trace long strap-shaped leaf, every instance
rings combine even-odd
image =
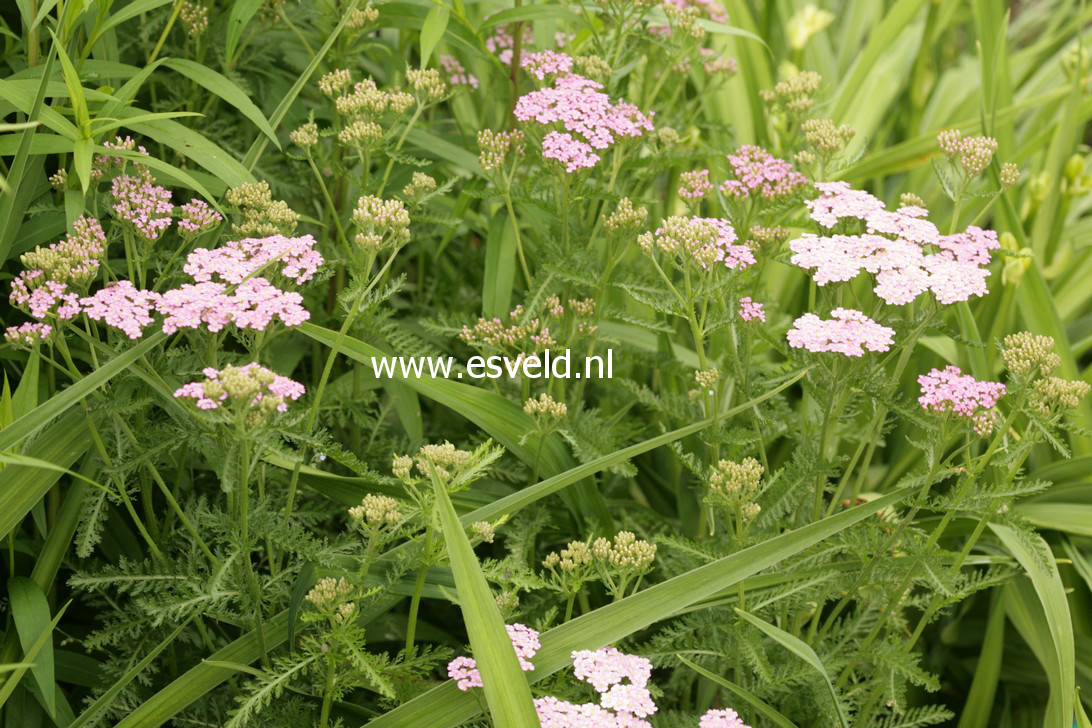
[[[146,353],[162,342],[166,337],[163,333],[158,332],[149,336],[140,343],[106,363],[87,376],[48,400],[0,431],[0,450],[11,450],[24,439],[34,433],[44,425],[117,375]]]
[[[529,688],[488,584],[447,493],[440,481],[434,476],[434,492],[459,601],[474,658],[482,678],[486,698],[494,724],[499,728],[523,728],[536,725],[538,721]]]
[[[540,680],[569,665],[573,650],[595,649],[619,640],[776,564],[908,497],[914,488],[907,487],[756,545],[656,585],[625,599],[608,605],[551,630],[541,638],[542,647],[534,660],[535,670],[528,675],[532,682]],[[399,728],[406,726],[427,725],[431,728],[452,728],[480,714],[480,706],[473,696],[458,690],[454,682],[449,681],[368,723],[374,728]]]
[[[844,728],[848,728],[848,721],[842,705],[829,674],[822,662],[812,647],[793,635],[743,610],[736,608],[736,613],[776,641],[817,671],[821,675],[832,698],[840,723]]]
[[[744,688],[694,663],[681,655],[677,654],[674,656],[690,668],[707,679],[735,693],[752,705],[772,722],[780,728],[798,728],[795,724],[780,712],[760,699]]]

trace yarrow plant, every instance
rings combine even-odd
[[[1088,332],[1092,259],[1085,248],[1092,190],[1083,95],[1090,67],[1075,2],[1053,0],[959,13],[957,3],[728,3],[715,0],[598,0],[589,4],[184,3],[18,3],[28,17],[6,25],[0,137],[0,249],[6,288],[0,405],[0,517],[5,555],[0,720],[4,725],[433,726],[728,728],[767,726],[1084,725],[1089,552],[1084,466],[1092,452]]]

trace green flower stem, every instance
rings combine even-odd
[[[422,562],[419,567],[410,604],[407,623],[405,646],[405,654],[408,659],[413,652],[416,628],[421,598],[429,566],[433,536],[433,530],[430,513],[429,519],[430,523],[426,529],[422,553]]]
[[[269,657],[264,635],[260,590],[251,557],[248,517],[250,454],[249,437],[244,433],[241,437],[240,445],[241,453],[238,510],[242,554],[242,558],[254,609],[254,627],[263,665],[269,666]]]

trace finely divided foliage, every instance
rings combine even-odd
[[[153,0],[123,3],[27,2],[0,8],[0,258],[6,295],[0,402],[0,517],[5,571],[0,701],[4,725],[757,728],[769,726],[1085,728],[1092,687],[1092,503],[1085,480],[1092,458],[1088,220],[1088,10],[1075,0],[1029,2],[616,0],[576,3]],[[469,356],[542,362],[545,350],[570,353],[566,376],[533,377],[522,367],[474,381]],[[449,378],[382,378],[370,358],[450,356]]]

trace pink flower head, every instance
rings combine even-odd
[[[29,348],[42,341],[47,341],[53,329],[49,324],[28,322],[18,326],[7,327],[4,337],[8,343],[25,348]]]
[[[479,86],[478,79],[472,74],[467,73],[464,67],[454,56],[448,55],[441,55],[438,60],[445,74],[448,83],[453,86],[465,85],[475,89]]]
[[[622,137],[639,137],[645,131],[653,129],[651,120],[634,106],[623,102],[613,105],[608,95],[600,91],[603,85],[574,73],[556,78],[553,85],[528,93],[517,100],[514,113],[518,120],[553,127],[544,140],[544,155],[564,161],[569,172],[594,165],[600,158],[591,150],[605,150]]]
[[[546,50],[541,52],[524,54],[521,58],[521,66],[526,70],[528,74],[540,80],[545,80],[548,75],[558,76],[570,73],[573,63],[573,58],[567,54],[550,50]]]
[[[975,431],[981,435],[989,434],[993,426],[993,418],[989,411],[995,406],[1000,397],[1006,393],[1006,387],[1003,383],[976,380],[973,376],[962,374],[961,369],[955,366],[949,366],[942,370],[934,369],[918,377],[921,393],[919,404],[928,411],[944,413],[950,412],[958,416],[972,420]]]
[[[811,214],[811,218],[824,227],[833,228],[841,219],[850,218],[865,220],[874,213],[883,211],[885,206],[881,200],[864,191],[851,189],[849,183],[842,181],[822,182],[814,184],[821,194],[816,198],[805,202]]]
[[[173,209],[170,191],[153,183],[150,176],[145,174],[141,176],[132,176],[124,175],[114,178],[111,191],[115,201],[113,208],[116,218],[132,225],[139,235],[149,241],[154,241],[170,226]]]
[[[541,728],[651,728],[651,724],[628,713],[613,713],[598,705],[591,703],[575,704],[564,701],[552,696],[547,696],[534,701]]]
[[[497,26],[493,35],[485,40],[485,45],[488,51],[496,55],[499,61],[504,65],[510,65],[513,55],[514,39],[509,26]],[[530,22],[522,25],[522,48],[530,48],[534,42],[534,37]]]
[[[542,145],[542,157],[549,159],[554,159],[565,165],[566,172],[570,173],[583,169],[594,167],[600,159],[599,155],[595,153],[591,146],[574,138],[571,134],[554,131],[549,131],[544,138]]]
[[[534,665],[530,662],[540,647],[539,632],[522,624],[517,623],[505,626],[523,672],[529,672],[535,670]],[[476,661],[472,658],[461,656],[452,660],[448,665],[448,674],[450,678],[456,680],[459,689],[465,691],[472,687],[482,687],[481,675],[476,667]]]
[[[699,222],[712,227],[716,234],[714,245],[715,253],[714,258],[715,262],[722,262],[727,268],[737,270],[743,269],[755,264],[756,260],[752,251],[748,246],[736,244],[737,236],[734,229],[729,221],[721,218],[705,218],[693,217],[690,222]]]
[[[792,263],[812,272],[814,281],[821,286],[834,281],[849,281],[865,270],[876,277],[874,292],[887,303],[897,305],[909,303],[924,291],[931,291],[941,304],[951,304],[987,294],[989,251],[999,247],[996,233],[972,226],[962,233],[944,236],[925,218],[927,211],[919,207],[903,207],[894,212],[886,211],[882,202],[866,192],[851,189],[845,182],[817,183],[821,196],[807,202],[813,219],[824,227],[833,227],[846,218],[864,223],[865,234],[820,236],[808,233],[790,242]]]
[[[69,290],[66,283],[46,279],[42,270],[24,270],[12,280],[9,302],[23,310],[36,319],[42,320],[51,314],[62,320],[70,320],[81,312],[78,294]]]
[[[893,342],[894,330],[877,323],[862,313],[851,309],[837,308],[831,312],[832,320],[823,320],[811,312],[799,317],[787,333],[788,343],[794,348],[803,348],[813,353],[832,352],[854,357],[862,356],[865,350],[876,352],[887,352]]]
[[[449,678],[457,681],[457,687],[462,691],[466,691],[473,687],[483,687],[480,673],[476,667],[476,661],[472,658],[463,656],[459,656],[450,661],[447,667],[447,671]]]
[[[734,178],[722,183],[720,190],[728,197],[748,198],[756,194],[767,200],[782,198],[792,194],[809,182],[800,172],[794,171],[792,164],[775,157],[763,148],[752,145],[742,145],[736,153],[727,156]]]
[[[602,693],[600,703],[602,707],[643,717],[649,716],[657,711],[657,707],[653,701],[650,693],[646,688],[631,684],[616,684],[609,688],[606,692]]]
[[[160,296],[153,292],[136,289],[130,281],[122,280],[102,288],[91,296],[81,299],[80,304],[87,315],[97,321],[103,321],[109,326],[120,329],[131,339],[139,339],[143,334],[143,328],[152,323],[152,312]]]
[[[202,200],[196,198],[180,207],[181,215],[177,224],[179,232],[184,238],[191,239],[202,233],[215,227],[223,220],[222,215]]]
[[[699,724],[699,728],[750,728],[734,710],[730,709],[713,709],[705,713],[701,718]]]
[[[607,692],[612,686],[621,684],[623,680],[629,680],[628,684],[645,689],[651,676],[652,664],[648,659],[639,656],[625,654],[612,647],[605,647],[594,651],[573,651],[572,656],[575,677],[591,685],[600,694]]]
[[[228,242],[216,249],[197,248],[190,253],[183,268],[198,283],[218,279],[231,284],[239,284],[249,277],[261,272],[264,276],[277,273],[298,283],[309,281],[324,262],[323,256],[317,251],[315,239],[310,235],[295,237],[275,235],[262,238],[246,238],[242,240]]]
[[[681,173],[680,180],[681,185],[678,190],[678,194],[681,198],[692,201],[699,200],[705,197],[709,192],[713,190],[713,185],[709,179],[710,171],[705,169]]]
[[[252,409],[268,407],[279,412],[287,412],[287,400],[298,400],[306,391],[304,385],[289,378],[276,374],[255,362],[239,367],[228,365],[222,370],[207,368],[203,370],[206,379],[185,384],[174,392],[174,397],[194,399],[197,407],[203,410],[213,410],[235,399],[235,404]]]
[[[741,297],[739,301],[739,307],[738,314],[741,319],[748,322],[756,320],[764,323],[766,319],[763,304],[754,302],[751,297]]]
[[[104,148],[126,152],[134,152],[141,156],[148,156],[146,148],[136,144],[135,140],[128,136],[124,137],[118,136],[112,141],[104,141],[102,145]],[[95,159],[95,166],[102,168],[107,168],[111,166],[121,166],[127,161],[132,161],[120,156],[99,155]],[[136,166],[141,166],[139,163],[131,162]]]

